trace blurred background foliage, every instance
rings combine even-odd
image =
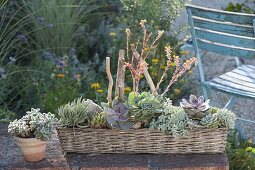
[[[232,3],[232,2],[228,4],[228,5],[225,9],[226,11],[239,12],[246,13],[255,14],[255,0],[245,0],[244,2],[240,3],[235,3],[237,4]]]
[[[166,30],[166,34],[159,43],[157,50],[153,51],[149,57],[151,66],[149,71],[156,83],[164,68],[165,54],[164,49],[166,45],[171,45],[175,54],[182,56],[183,60],[188,57],[190,57],[188,53],[179,50],[179,42],[175,37],[185,29],[185,25],[177,29],[172,28],[176,18],[184,7],[184,0],[156,0],[152,1],[142,0],[109,0],[105,1],[99,0],[50,0],[46,1],[42,0],[9,0],[7,1],[1,1],[0,17],[0,104],[1,112],[15,112],[18,117],[22,115],[32,107],[40,107],[44,111],[49,111],[54,113],[59,106],[80,96],[94,100],[99,103],[106,100],[106,93],[108,82],[106,78],[104,60],[106,56],[111,56],[112,74],[116,74],[117,59],[119,50],[125,48],[126,39],[125,34],[125,29],[129,27],[132,31],[132,37],[136,37],[140,35],[139,23],[141,19],[147,19],[147,24],[148,30],[156,34],[158,29]],[[180,82],[176,84],[167,95],[176,102],[185,95],[188,94],[188,75],[192,73],[190,71]],[[126,83],[125,93],[127,94],[132,90],[131,83]],[[148,88],[144,79],[141,84],[143,90]],[[131,78],[128,72],[127,73],[127,80]],[[174,69],[170,69],[170,74]]]

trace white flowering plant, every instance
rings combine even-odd
[[[39,108],[37,109],[32,108],[31,111],[29,111],[25,112],[28,113],[20,119],[16,119],[10,123],[8,127],[8,131],[11,135],[22,138],[36,138],[40,140],[45,141],[49,140],[53,132],[54,126],[54,124],[58,121],[54,114],[48,113],[41,113]]]

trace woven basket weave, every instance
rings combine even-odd
[[[116,129],[103,129],[81,128],[57,128],[58,134],[62,148],[66,152],[71,152],[92,154],[111,153],[124,153],[128,154],[135,153],[150,153],[154,154],[171,153],[187,154],[188,153],[223,153],[225,149],[227,134],[228,133],[227,129],[206,129],[206,128],[194,130],[190,130],[187,136],[180,138],[175,138],[171,135],[166,133],[161,132],[157,130],[139,129],[122,130]]]

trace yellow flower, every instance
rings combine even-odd
[[[150,47],[147,47],[144,49],[147,53],[150,49]]]
[[[116,36],[116,32],[111,32],[108,34],[112,37],[115,37]]]
[[[160,59],[155,58],[153,59],[152,60],[153,65],[154,64],[158,64],[159,60]]]
[[[60,74],[56,74],[56,77],[59,78],[64,78],[65,75],[61,73]]]
[[[131,88],[129,87],[125,87],[124,90],[125,93],[127,94],[131,92]]]
[[[179,95],[181,91],[180,90],[180,89],[175,88],[174,91],[175,94],[178,95]]]
[[[93,89],[99,89],[100,88],[100,84],[97,82],[93,83],[91,85],[92,90]]]
[[[102,92],[103,94],[103,90],[102,89],[98,89],[97,92],[101,94]]]
[[[172,62],[171,64],[170,62],[170,67],[174,67],[175,65],[176,64]]]
[[[154,20],[149,21],[151,22],[152,25],[154,22]]]
[[[161,66],[162,69],[165,69],[167,67],[165,66]]]
[[[179,52],[181,53],[179,54],[188,55],[189,53],[190,52],[183,50]]]

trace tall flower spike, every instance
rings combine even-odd
[[[153,48],[156,43],[162,36],[165,32],[164,30],[158,30],[158,34],[156,38],[152,43],[150,46],[149,50],[144,58],[144,61],[146,59]]]
[[[147,35],[147,31],[145,25],[145,23],[148,21],[145,19],[143,20],[141,20],[140,23],[141,26],[144,34],[143,37],[143,46],[144,48],[147,46],[145,46]]]
[[[158,90],[160,85],[163,81],[163,80],[165,77],[166,75],[167,77],[167,71],[169,70],[171,62],[173,61],[171,61],[172,59],[171,54],[172,50],[171,52],[171,48],[172,47],[168,46],[164,48],[166,49],[165,50],[167,57],[167,64],[161,77],[158,83],[157,84],[156,90]]]
[[[125,33],[126,31],[126,47],[127,53],[126,51],[127,55],[127,59],[129,59],[129,41],[131,32],[130,29],[126,29]]]
[[[175,56],[174,59],[174,61],[176,65],[176,69],[173,76],[172,77],[168,85],[162,94],[161,94],[162,96],[169,91],[170,88],[173,84],[174,83],[178,81],[179,77],[181,77],[186,71],[190,69],[192,65],[196,62],[196,58],[194,57],[193,56],[190,60],[186,60],[186,61],[183,65],[181,70],[179,69],[180,65],[179,63],[180,63],[179,57],[177,56]]]

